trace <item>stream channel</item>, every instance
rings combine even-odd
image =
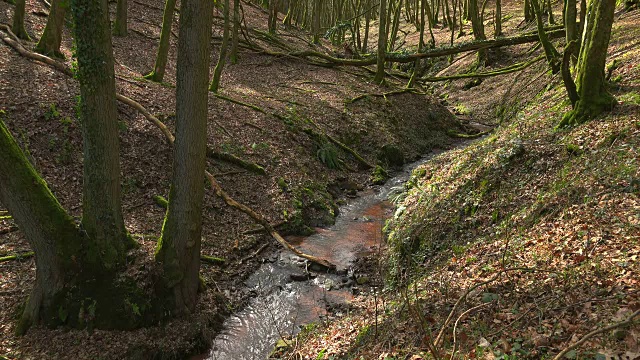
[[[305,237],[287,237],[289,241],[303,252],[328,260],[337,266],[337,271],[330,273],[312,271],[306,261],[285,250],[274,255],[246,280],[245,284],[255,295],[244,309],[230,316],[225,322],[221,333],[214,339],[212,348],[205,358],[213,360],[262,360],[267,358],[278,340],[287,335],[295,335],[303,325],[318,321],[328,315],[327,306],[337,308],[351,300],[358,290],[358,283],[352,268],[358,258],[372,253],[379,247],[382,240],[382,228],[386,219],[393,215],[393,205],[388,199],[396,193],[400,193],[414,168],[430,159],[436,153],[432,153],[418,161],[407,165],[382,186],[361,192],[358,198],[350,200],[348,204],[341,207],[334,226],[327,228],[318,228],[315,234]]]

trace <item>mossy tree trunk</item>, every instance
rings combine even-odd
[[[224,3],[223,15],[224,19],[223,34],[223,40],[220,48],[218,61],[215,67],[211,83],[210,84],[209,91],[216,93],[218,92],[221,76],[225,65],[229,40],[230,26],[230,14],[229,8],[230,2],[229,0],[225,0]]]
[[[172,295],[170,299],[177,314],[191,313],[195,309],[199,279],[200,256],[202,223],[202,208],[204,191],[205,161],[207,141],[208,86],[210,58],[209,46],[211,33],[213,2],[209,0],[182,0],[180,12],[180,22],[177,67],[176,112],[176,138],[174,146],[173,171],[173,179],[169,197],[169,205],[155,259],[162,264],[167,287]]]
[[[169,47],[170,43],[171,31],[174,16],[174,12],[176,5],[176,0],[166,0],[163,16],[163,21],[157,55],[153,71],[145,76],[146,79],[157,82],[163,82],[165,71],[168,58]]]
[[[592,0],[589,4],[588,14],[582,39],[580,54],[576,68],[576,87],[579,98],[574,109],[565,115],[559,126],[577,125],[611,108],[616,104],[616,99],[606,90],[605,71],[605,66],[608,48],[614,16],[615,6],[615,0]]]
[[[524,14],[524,18],[526,22],[530,22],[534,20],[535,19],[535,15],[532,6],[531,1],[535,1],[533,0],[524,0],[523,9]]]
[[[60,52],[60,48],[62,37],[62,33],[66,12],[69,6],[69,0],[53,0],[51,4],[51,9],[47,21],[47,23],[40,39],[35,49],[35,51],[44,55],[52,57],[64,58],[63,54]]]
[[[379,31],[378,38],[377,61],[377,70],[374,78],[374,82],[381,85],[384,81],[385,73],[385,57],[387,42],[387,28],[386,24],[387,16],[387,11],[386,6],[387,4],[387,0],[380,0],[379,11]]]
[[[19,38],[25,40],[31,40],[25,28],[25,22],[26,0],[15,0],[15,7],[12,26],[12,32]]]
[[[538,4],[538,0],[531,0],[534,10],[536,17],[536,21],[538,34],[539,38],[544,50],[546,59],[554,74],[560,70],[560,56],[559,54],[549,39],[544,29],[544,25],[543,21],[541,7],[545,4],[544,0],[539,0],[542,2]]]
[[[88,237],[98,250],[94,256],[101,258],[101,263],[107,268],[113,269],[123,262],[128,239],[122,215],[118,124],[115,91],[114,62],[111,39],[108,5],[107,0],[73,0],[72,6],[75,24],[75,39],[78,50],[78,79],[80,83],[81,105],[80,104],[83,139],[83,207],[82,226]]]
[[[116,17],[114,23],[113,34],[116,36],[126,36],[128,32],[127,14],[128,12],[128,0],[118,0],[117,2]]]
[[[78,272],[79,267],[74,257],[79,256],[82,245],[81,234],[75,225],[73,219],[64,210],[50,191],[45,182],[28,161],[2,121],[0,121],[0,201],[9,211],[29,242],[36,255],[36,280],[17,328],[18,334],[23,334],[30,325],[43,321],[49,323],[58,317],[54,299],[70,281],[69,278]]]
[[[568,44],[572,42],[578,40],[577,13],[577,4],[576,0],[565,0],[564,5],[564,19],[563,17],[566,34],[566,43]],[[577,58],[579,54],[579,46],[574,46],[570,54],[572,58],[574,65],[577,61]]]

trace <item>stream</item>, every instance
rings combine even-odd
[[[328,260],[338,267],[334,273],[315,272],[306,261],[284,250],[274,255],[244,282],[254,296],[244,309],[230,316],[225,322],[222,330],[214,340],[212,348],[205,358],[213,360],[262,360],[267,358],[278,340],[284,336],[297,334],[303,325],[319,321],[328,315],[327,307],[340,308],[340,304],[347,304],[359,289],[354,277],[352,266],[357,258],[370,254],[378,248],[382,240],[382,229],[385,220],[391,216],[394,208],[388,199],[395,193],[401,192],[413,169],[431,158],[436,153],[432,153],[418,161],[407,165],[383,186],[361,192],[358,197],[342,207],[334,225],[328,228],[318,228],[315,234],[305,237],[290,236],[286,239],[303,252]],[[307,269],[312,278],[305,279]]]

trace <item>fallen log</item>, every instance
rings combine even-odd
[[[218,183],[213,175],[205,170],[205,175],[216,195],[222,198],[228,205],[237,209],[248,215],[255,221],[264,227],[267,232],[277,241],[291,252],[300,257],[327,268],[335,270],[336,266],[328,261],[302,252],[291,245],[278,233],[264,217],[247,206],[238,202],[226,193]],[[69,76],[73,76],[72,71],[65,65],[48,57],[26,50],[19,42],[6,36],[2,36],[2,40],[25,57],[40,61],[53,67]],[[173,145],[175,138],[171,132],[164,124],[141,105],[135,101],[120,94],[116,94],[117,100],[134,107],[161,130],[169,144]],[[14,35],[6,24],[0,24],[0,29],[10,36]]]

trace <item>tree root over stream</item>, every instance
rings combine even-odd
[[[210,172],[205,171],[205,176],[216,195],[223,199],[228,205],[237,209],[248,215],[255,221],[264,227],[269,234],[284,247],[298,256],[328,269],[334,269],[337,267],[328,261],[302,252],[287,242],[273,227],[263,216],[247,206],[236,201],[224,191]],[[47,64],[73,78],[73,72],[64,64],[43,55],[32,52],[23,47],[15,35],[11,32],[10,27],[5,24],[0,24],[0,34],[7,33],[0,38],[21,55],[34,60]],[[139,103],[123,95],[116,93],[116,99],[134,108],[143,114],[144,117],[158,127],[169,144],[173,145],[175,138],[171,132],[159,119],[154,116]]]

